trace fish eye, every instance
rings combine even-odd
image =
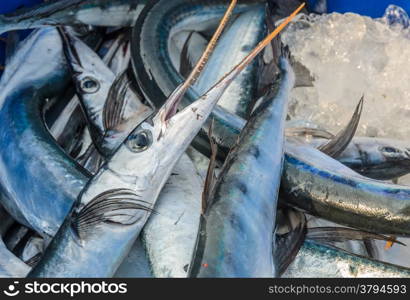
[[[128,138],[126,142],[127,146],[131,151],[136,152],[140,152],[144,151],[149,148],[152,142],[152,135],[150,131],[146,130],[142,131],[140,131],[136,133],[132,133]]]
[[[86,77],[80,81],[80,88],[82,92],[89,94],[91,94],[96,93],[100,88],[100,86],[99,81],[91,77]]]
[[[391,154],[397,153],[401,153],[402,152],[398,149],[391,147],[382,147],[381,150],[383,152]]]

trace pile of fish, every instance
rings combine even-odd
[[[293,88],[306,83],[306,68],[295,60],[288,48],[281,43],[280,33],[297,14],[324,13],[322,0],[313,8],[297,0],[59,0],[0,16],[0,33],[6,33],[7,58],[0,82],[0,208],[0,277],[385,277],[410,277],[410,269],[379,260],[374,241],[384,241],[387,247],[405,247],[397,237],[410,235],[410,188],[387,182],[410,173],[410,149],[401,141],[354,136],[367,101],[362,97],[341,131],[335,134],[308,124],[288,121],[288,101]],[[20,40],[18,30],[34,29],[26,39]]]

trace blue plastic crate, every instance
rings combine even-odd
[[[352,12],[376,18],[382,17],[384,13],[386,8],[391,4],[393,4],[401,7],[409,13],[410,13],[410,0],[328,0],[328,4],[327,6],[329,12],[338,12],[343,13],[348,12]]]

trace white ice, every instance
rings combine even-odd
[[[291,24],[283,34],[282,39],[289,47],[294,58],[306,67],[314,78],[313,87],[298,87],[293,90],[290,106],[290,119],[299,119],[312,121],[333,132],[337,132],[350,118],[356,105],[363,93],[365,97],[364,109],[358,131],[358,135],[387,137],[410,141],[410,42],[408,31],[397,27],[391,28],[380,20],[376,20],[351,13],[343,14],[334,13],[321,16],[314,15],[304,16]]]
[[[303,16],[291,24],[282,35],[283,42],[289,46],[292,56],[306,67],[314,78],[313,87],[295,87],[292,93],[289,113],[292,120],[311,121],[334,133],[341,129],[350,118],[360,98],[364,93],[365,99],[364,108],[357,135],[395,138],[410,141],[410,31],[399,26],[389,27],[382,19],[376,20],[351,13],[343,14],[333,13],[320,16],[315,15]],[[381,260],[410,267],[410,248],[395,245],[389,250],[384,249],[385,242],[376,242]],[[410,185],[410,175],[401,178],[399,183]],[[410,239],[399,239],[409,245]]]

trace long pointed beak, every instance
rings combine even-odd
[[[250,64],[253,60],[270,42],[274,38],[282,31],[285,27],[300,11],[304,7],[305,3],[303,3],[279,26],[262,41],[236,66],[222,78],[202,96],[196,101],[191,104],[178,113],[177,113],[170,118],[165,120],[161,117],[168,112],[169,107],[165,105],[161,108],[153,120],[163,123],[163,130],[159,138],[161,138],[168,131],[173,131],[172,127],[182,132],[185,130],[199,130],[211,113],[214,107],[224,92],[232,82],[246,66]],[[172,95],[181,93],[182,85],[180,85],[174,92]]]
[[[168,98],[162,108],[161,116],[164,123],[166,123],[170,118],[176,114],[179,105],[188,88],[194,84],[204,68],[215,47],[218,40],[230,18],[232,14],[234,8],[238,0],[231,0],[231,2],[227,9],[216,30],[206,48],[200,58],[191,72],[185,81],[185,82],[178,86],[174,91]]]

